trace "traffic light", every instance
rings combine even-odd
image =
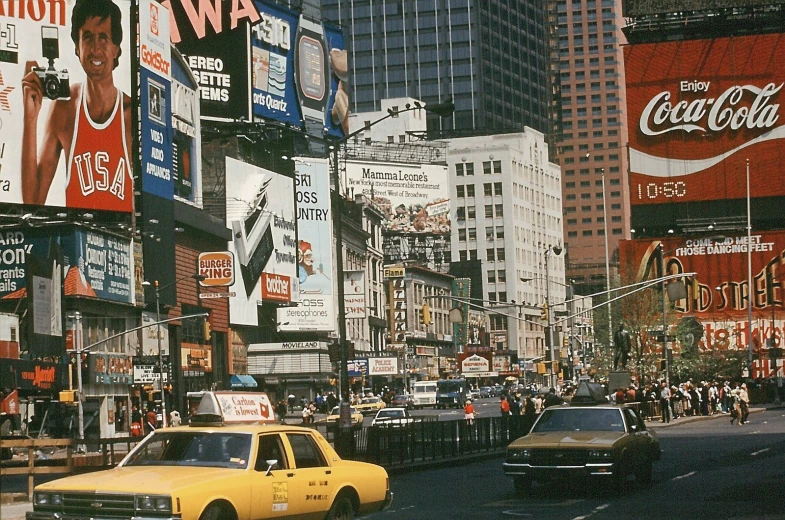
[[[427,303],[424,303],[419,310],[419,320],[420,324],[427,325],[431,325],[431,318],[430,309]]]
[[[552,367],[552,373],[554,374],[558,374],[560,371],[560,363],[556,361],[554,361]]]
[[[549,308],[547,303],[543,303],[541,307],[541,319],[546,320],[544,321],[549,321]]]
[[[210,323],[206,318],[203,322],[203,327],[204,341],[208,343],[211,339],[211,327]]]
[[[547,373],[546,364],[544,363],[537,363],[537,373],[541,375]]]
[[[59,401],[65,403],[75,402],[75,395],[76,391],[72,390],[67,390],[65,391],[60,391],[59,394]]]

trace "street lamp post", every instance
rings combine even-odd
[[[666,284],[663,278],[662,285],[662,309],[663,331],[663,354],[665,362],[665,378],[667,387],[670,388],[670,382],[669,378],[670,372],[670,357],[668,354],[667,331],[668,331],[667,318]],[[664,246],[660,242],[659,249],[660,276],[665,278],[665,264],[664,260],[665,254]]]
[[[163,378],[164,374],[163,351],[161,341],[161,328],[160,305],[160,290],[174,285],[179,282],[188,278],[192,278],[198,281],[204,280],[206,276],[199,274],[194,274],[177,279],[163,287],[159,287],[159,281],[155,280],[152,284],[155,290],[156,310],[156,320],[157,326],[156,330],[158,359],[159,367],[159,388],[161,397],[162,415],[162,426],[166,427],[168,422],[167,420],[166,401],[164,393],[164,389]],[[151,286],[150,282],[145,281],[141,284],[144,286]],[[170,354],[170,363],[171,361],[171,352]]]
[[[346,338],[346,331],[343,278],[343,228],[342,224],[343,206],[343,196],[340,192],[339,148],[349,140],[385,120],[403,113],[415,110],[424,110],[442,117],[448,117],[453,114],[455,107],[452,102],[424,105],[415,101],[413,105],[407,104],[405,108],[396,110],[388,109],[387,115],[375,121],[366,123],[363,127],[333,142],[330,148],[332,152],[332,182],[333,186],[332,211],[335,219],[334,226],[337,252],[336,257],[336,269],[339,279],[336,285],[336,292],[338,303],[338,318],[340,357],[340,403],[339,430],[341,432],[338,449],[340,455],[348,456],[351,451],[351,418],[349,398],[348,357]]]
[[[82,328],[82,314],[77,310],[74,314],[74,341],[77,357],[77,380],[78,390],[77,394],[78,422],[78,431],[80,440],[84,440],[84,420],[83,397],[82,360],[83,343]],[[81,443],[77,448],[78,452],[84,452],[84,447]]]
[[[747,279],[748,277],[747,298],[748,344],[748,363],[749,377],[753,377],[753,333],[752,326],[753,288],[752,265],[751,240],[751,215],[750,192],[750,161],[746,158],[746,199],[747,221]]]
[[[549,350],[551,378],[551,387],[555,389],[557,378],[554,368],[555,359],[554,358],[554,344],[552,332],[552,314],[550,306],[550,288],[549,265],[548,259],[552,251],[557,256],[561,254],[562,250],[561,246],[549,246],[545,251],[546,291],[545,299],[546,311],[546,339]]]
[[[609,299],[611,295],[610,280],[610,265],[608,233],[607,201],[605,183],[605,169],[601,168],[603,202],[603,213],[604,235],[605,258],[606,284],[607,296]],[[609,304],[607,309],[608,317],[608,344],[612,349],[613,346],[612,308]]]

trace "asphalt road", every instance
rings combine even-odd
[[[785,410],[772,410],[752,415],[750,424],[732,427],[727,416],[657,428],[663,449],[662,459],[655,466],[652,486],[642,487],[630,480],[628,488],[620,493],[606,485],[536,486],[528,497],[517,497],[513,491],[511,481],[503,475],[501,458],[473,464],[393,476],[390,481],[395,497],[391,510],[376,514],[371,518],[420,519],[493,519],[516,518],[585,520],[618,519],[785,519],[785,495],[782,491],[785,474]]]

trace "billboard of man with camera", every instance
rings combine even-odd
[[[19,153],[19,180],[13,179],[9,196],[0,196],[0,201],[78,208],[131,212],[133,203],[133,184],[131,156],[131,97],[123,92],[130,90],[130,63],[120,64],[120,57],[129,55],[129,38],[124,38],[124,24],[128,26],[130,2],[121,0],[76,0],[69,17],[41,16],[41,23],[21,16],[17,19],[0,19],[0,23],[15,24],[21,57],[17,57],[13,73],[21,73],[21,100],[11,104],[11,112],[22,110],[11,123],[21,124],[21,132],[6,134],[8,141],[22,137],[18,147],[9,146],[10,154]],[[60,36],[69,31],[76,57],[60,56]],[[35,53],[38,46],[34,39],[41,35],[41,53],[49,64],[44,68]],[[80,82],[82,74],[71,74],[65,65],[75,70],[77,63],[85,80]],[[10,64],[0,62],[0,72],[8,69]]]

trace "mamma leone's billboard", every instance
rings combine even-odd
[[[698,340],[704,350],[747,349],[748,303],[751,295],[753,320],[752,329],[754,338],[769,338],[774,324],[774,334],[781,343],[785,297],[785,232],[755,232],[751,234],[752,290],[749,290],[747,260],[747,233],[715,239],[711,238],[620,241],[620,263],[630,280],[645,280],[659,277],[658,245],[662,244],[666,253],[664,261],[666,275],[695,272],[697,276],[687,280],[687,298],[675,302],[675,311],[682,316],[693,316],[705,327]]]
[[[385,226],[387,231],[395,233],[426,233],[449,234],[451,223],[449,212],[449,183],[447,169],[445,165],[369,162],[346,160],[347,188],[355,194],[362,194],[374,200],[384,212],[386,221]]]
[[[130,0],[56,0],[29,2],[0,0],[0,202],[131,212],[133,201],[133,182],[131,154],[131,47]]]
[[[229,297],[231,324],[258,326],[257,307],[264,299],[286,304],[297,291],[297,252],[294,179],[227,157],[226,162],[226,220],[233,236],[228,248],[234,257],[234,271],[239,274],[232,290],[235,296]]]
[[[751,179],[750,194],[752,198],[785,195],[785,108],[781,107],[785,94],[785,69],[782,65],[782,57],[785,53],[785,34],[764,35],[631,45],[624,48],[626,73],[629,129],[631,205],[643,205],[682,202],[742,199],[746,198],[746,160],[750,159]]]

